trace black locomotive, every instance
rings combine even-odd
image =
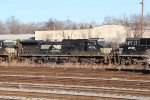
[[[18,50],[17,52],[18,48],[16,44],[17,42],[16,41],[6,40],[1,40],[0,43],[0,61],[11,61],[12,59],[16,59],[17,54]]]
[[[118,62],[121,64],[126,64],[128,65],[133,64],[140,65],[138,64],[145,65],[149,64],[150,60],[150,38],[128,38],[127,37],[126,42],[125,44],[120,46],[119,51],[120,51],[118,56],[119,58],[118,57]]]
[[[21,62],[26,61],[28,61],[32,63],[52,63],[50,62],[59,63],[63,63],[67,62],[76,63],[80,63],[101,64],[106,64],[129,65],[133,64],[137,65],[141,64],[142,65],[149,65],[150,59],[150,38],[127,38],[125,44],[121,45],[116,49],[112,48],[110,44],[104,41],[104,39],[94,38],[90,38],[92,39],[65,39],[61,41],[53,41],[29,40],[13,42],[11,41],[0,41],[0,60],[3,61],[9,61],[16,60]]]
[[[59,42],[57,41],[38,41],[34,40],[30,41],[21,41],[20,44],[22,49],[20,54],[19,57],[20,61],[28,60],[32,62],[53,62],[60,63],[67,62],[71,62],[88,63],[102,63],[100,62],[106,63],[107,60],[104,60],[104,53],[103,51],[104,47],[108,46],[105,41],[102,40],[104,39],[65,39]],[[109,55],[109,52],[108,53]]]

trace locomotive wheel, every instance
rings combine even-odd
[[[69,59],[69,63],[77,63],[78,61],[79,60],[75,57],[70,57]]]
[[[90,64],[94,65],[96,63],[96,59],[92,58],[79,58],[78,61],[79,63],[84,64]]]
[[[4,58],[0,57],[0,62],[4,61]]]
[[[42,64],[43,63],[42,60],[38,60],[38,64]]]

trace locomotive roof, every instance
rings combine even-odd
[[[59,41],[51,41],[37,40],[23,40],[25,41],[21,41],[19,42],[23,45],[39,45],[37,44],[44,45],[55,44],[56,45],[62,43]]]
[[[57,45],[61,44],[61,41],[41,41],[40,44],[43,45]]]
[[[150,40],[150,38],[126,38],[126,40]]]
[[[38,43],[38,41],[36,40],[23,40],[25,41],[21,41],[19,42],[23,45],[37,45]]]
[[[66,41],[71,40],[75,41],[76,40],[89,40],[87,39],[64,39],[61,41]]]
[[[126,42],[128,40],[140,40],[140,38],[126,38]]]
[[[106,40],[103,38],[89,38],[89,40]]]

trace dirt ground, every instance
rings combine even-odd
[[[114,100],[131,99],[135,99],[150,100],[150,74],[144,74],[139,72],[135,72],[113,71],[108,71],[101,67],[96,65],[95,68],[92,64],[91,69],[89,65],[87,69],[85,65],[53,65],[28,65],[24,64],[24,65],[19,64],[15,65],[9,65],[9,66],[5,64],[0,66],[0,99],[3,100],[13,100],[11,99],[20,100]]]

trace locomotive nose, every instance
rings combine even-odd
[[[17,54],[17,51],[13,48],[5,48],[6,55],[7,54]]]

